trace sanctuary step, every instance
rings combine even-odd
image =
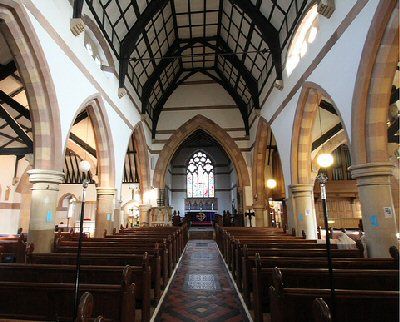
[[[210,240],[214,239],[214,231],[213,227],[194,227],[192,226],[189,230],[189,238],[190,240],[197,239],[206,240]]]

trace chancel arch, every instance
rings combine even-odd
[[[160,154],[154,172],[153,186],[157,188],[164,188],[165,184],[165,176],[169,164],[175,152],[186,138],[192,133],[200,129],[206,132],[219,142],[231,159],[235,166],[238,176],[238,183],[241,188],[251,185],[246,163],[237,145],[229,135],[224,130],[211,120],[199,114],[182,125],[168,140]]]

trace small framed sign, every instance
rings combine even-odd
[[[392,218],[393,216],[393,212],[391,207],[384,207],[383,210],[384,210],[384,214],[385,218]]]

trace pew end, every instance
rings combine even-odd
[[[332,320],[330,310],[328,306],[325,301],[321,298],[316,298],[313,302],[312,306],[313,312],[314,322],[331,322]]]
[[[94,301],[93,297],[89,292],[85,292],[81,297],[80,300],[77,313],[77,318],[76,316],[75,322],[87,322],[91,318],[93,311],[94,305]]]

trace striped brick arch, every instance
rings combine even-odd
[[[96,146],[97,163],[99,182],[99,187],[110,188],[115,188],[115,169],[114,148],[112,134],[107,114],[102,99],[98,95],[94,95],[85,100],[78,110],[69,129],[71,129],[77,115],[81,112],[86,109],[93,127]],[[66,140],[68,141],[69,135],[68,133]],[[65,157],[65,150],[64,155]]]
[[[318,108],[323,97],[327,98],[332,102],[332,100],[325,90],[324,90],[317,84],[310,82],[305,82],[302,89],[298,102],[295,116],[293,126],[291,145],[291,174],[292,184],[309,184],[314,182],[315,176],[312,171],[312,131],[313,125],[318,113]],[[341,119],[340,114],[334,103],[333,104],[340,119]],[[346,135],[345,134],[346,142],[349,142]],[[342,121],[343,129],[344,125]]]
[[[61,170],[63,165],[63,158],[61,158],[61,133],[59,115],[59,109],[55,94],[55,89],[45,57],[39,41],[25,9],[20,1],[2,0],[0,4],[0,31],[4,37],[14,57],[19,73],[23,80],[26,91],[29,104],[33,134],[34,152],[34,168],[42,169]]]
[[[138,171],[139,175],[140,189],[143,193],[149,189],[150,189],[150,179],[149,156],[149,152],[148,147],[145,136],[142,122],[139,122],[135,127],[133,134],[134,145],[138,156],[137,161]]]
[[[273,136],[272,131],[267,121],[262,117],[260,117],[258,123],[257,132],[253,154],[252,175],[252,180],[253,206],[258,208],[265,207],[265,200],[266,192],[265,181],[266,173],[265,175],[266,166],[267,150],[270,138],[269,135]],[[282,182],[283,180],[283,174],[282,177]],[[285,186],[283,182],[281,183]]]
[[[390,102],[391,90],[393,79],[398,61],[399,39],[399,14],[398,1],[392,0],[381,0],[370,26],[362,53],[360,64],[358,70],[352,104],[352,156],[354,154],[353,165],[375,162],[383,162],[388,161],[387,144],[387,113]]]
[[[211,120],[200,114],[185,122],[181,127],[177,129],[164,146],[159,156],[155,169],[153,181],[153,186],[156,188],[165,188],[165,175],[169,164],[175,153],[179,147],[185,140],[188,136],[197,130],[203,130],[217,140],[234,164],[238,177],[238,184],[241,189],[246,186],[250,186],[250,179],[246,162],[240,150],[235,142],[225,130]]]

